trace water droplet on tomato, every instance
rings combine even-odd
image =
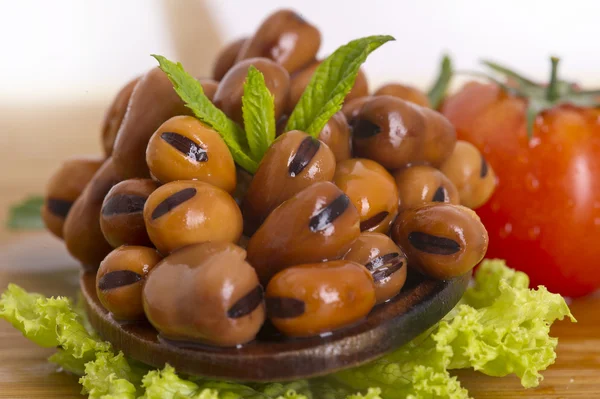
[[[538,179],[533,174],[529,173],[526,176],[526,187],[530,192],[534,192],[538,190],[540,185],[540,183]]]
[[[501,238],[505,238],[509,236],[511,234],[512,230],[512,225],[511,223],[507,223],[503,226],[504,227],[500,229],[499,234]]]
[[[492,212],[497,213],[500,208],[500,201],[498,200],[493,200],[490,205]]]
[[[541,139],[538,137],[534,137],[529,140],[528,144],[530,148],[534,148],[541,144]]]
[[[600,218],[595,218],[594,220],[594,224],[597,226],[600,226]]]
[[[539,237],[541,230],[539,226],[535,226],[528,229],[528,237],[533,240],[537,239]]]

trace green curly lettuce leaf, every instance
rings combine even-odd
[[[265,83],[263,74],[253,66],[249,66],[248,73],[244,86],[244,93],[242,99],[242,107],[243,117],[248,143],[254,159],[261,160],[269,147],[275,139],[276,131],[274,97],[269,91]]]
[[[314,137],[318,136],[325,125],[333,115],[341,109],[345,98],[352,88],[361,65],[367,58],[370,53],[388,41],[395,40],[392,36],[382,35],[380,36],[372,36],[354,40],[340,47],[319,65],[293,111],[286,125],[285,131],[296,130],[301,130]]]
[[[135,399],[137,396],[137,389],[142,379],[143,374],[137,373],[132,368],[122,353],[115,355],[109,352],[98,352],[95,360],[87,363],[85,366],[85,374],[78,380],[83,387],[82,393],[87,394],[90,399]]]
[[[575,321],[561,295],[549,293],[542,285],[534,290],[528,289],[528,277],[523,273],[507,268],[503,261],[493,260],[483,262],[475,277],[475,284],[468,289],[461,303],[434,327],[399,350],[368,365],[338,373],[334,377],[352,388],[363,389],[375,385],[382,388],[382,397],[391,399],[408,397],[413,399],[434,397],[449,398],[467,398],[468,394],[448,371],[452,369],[471,368],[491,376],[517,375],[525,388],[537,386],[542,377],[539,372],[555,362],[557,339],[549,336],[550,327],[553,322],[567,317]]]
[[[110,350],[110,344],[99,340],[92,336],[86,329],[81,318],[73,309],[71,301],[65,297],[47,298],[39,294],[29,293],[16,285],[10,284],[0,298],[0,317],[8,321],[29,339],[43,347],[56,347],[60,350],[49,359],[59,364],[68,371],[79,373],[84,369],[85,363],[95,359],[95,353]]]
[[[448,370],[470,368],[492,376],[518,375],[524,388],[537,386],[542,377],[539,373],[554,362],[557,340],[548,336],[552,321],[568,317],[574,320],[563,298],[559,295],[550,293],[542,286],[530,291],[527,276],[506,267],[502,260],[484,261],[475,276],[474,282],[458,305],[439,323],[403,347],[367,365],[339,372],[323,378],[280,383],[242,385],[236,383],[180,376],[170,365],[159,371],[126,358],[122,353],[113,353],[109,344],[100,340],[86,329],[85,318],[76,312],[68,298],[46,298],[38,294],[31,294],[12,284],[0,298],[0,317],[6,319],[33,341],[45,347],[61,346],[53,360],[67,370],[80,375],[84,393],[93,399],[312,399],[427,399],[431,398],[464,399],[470,397],[456,377],[450,375]]]

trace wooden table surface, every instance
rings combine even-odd
[[[499,399],[504,398],[584,398],[589,399],[600,398],[600,311],[600,296],[595,296],[572,302],[571,307],[579,323],[573,324],[566,322],[557,323],[553,329],[553,334],[559,337],[558,356],[557,362],[544,373],[545,379],[537,389],[523,390],[515,377],[496,378],[488,377],[472,371],[461,371],[457,373],[461,382],[475,398]],[[73,295],[77,289],[78,268],[75,262],[70,259],[62,247],[62,243],[45,233],[19,235],[12,238],[0,246],[0,291],[10,282],[15,282],[27,289],[50,295]],[[54,367],[45,359],[52,353],[52,349],[42,349],[29,342],[7,323],[0,320],[0,398],[81,398],[77,377],[56,372]]]
[[[0,151],[0,292],[12,281],[28,289],[50,295],[73,295],[77,289],[78,267],[62,247],[62,243],[45,233],[13,233],[2,229],[9,205],[29,194],[43,194],[45,182],[63,158],[79,153],[88,154],[99,153],[99,138],[97,134],[106,103],[89,102],[85,104],[53,105],[36,108],[34,118],[31,109],[0,107],[0,130],[2,134]],[[600,398],[600,294],[572,302],[571,308],[579,323],[575,324],[564,322],[555,325],[552,333],[560,338],[557,362],[544,373],[545,379],[538,388],[527,390],[521,388],[516,377],[492,378],[470,371],[458,372],[460,380],[474,398],[581,398],[589,399]],[[81,398],[77,377],[56,372],[54,366],[46,361],[52,350],[42,349],[29,342],[7,323],[0,319],[0,398]]]

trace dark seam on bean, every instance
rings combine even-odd
[[[117,288],[133,284],[138,282],[142,280],[142,276],[139,274],[129,270],[119,270],[117,271],[110,272],[102,276],[98,282],[98,288],[103,291]]]
[[[342,194],[321,210],[317,214],[311,217],[309,221],[309,227],[312,232],[317,232],[325,229],[339,217],[348,208],[350,201],[347,195]]]
[[[65,218],[70,210],[74,202],[60,199],[48,198],[46,201],[46,205],[49,212],[59,217]]]
[[[234,319],[243,317],[251,313],[262,303],[263,299],[263,288],[259,285],[253,289],[236,302],[233,306],[231,306],[227,313],[227,317]]]
[[[147,199],[147,197],[131,194],[119,194],[110,198],[102,208],[102,216],[111,216],[119,214],[130,214],[142,212]]]
[[[168,197],[156,206],[151,216],[152,220],[154,220],[162,216],[181,204],[190,199],[193,198],[197,191],[195,188],[186,188]]]
[[[288,174],[292,177],[294,177],[301,173],[305,168],[311,161],[318,151],[320,147],[320,141],[313,138],[309,136],[304,139],[299,146],[288,167]]]
[[[190,139],[180,134],[173,132],[165,132],[161,134],[161,138],[167,143],[173,147],[180,152],[184,154],[189,158],[198,162],[208,162],[208,155],[206,150],[196,143]]]
[[[89,193],[90,199],[95,203],[102,203],[104,200],[106,195],[110,190],[114,186],[120,182],[120,180],[113,177],[109,179],[98,179],[92,187]]]
[[[368,270],[373,271],[380,267],[381,267],[387,263],[390,263],[393,259],[401,257],[400,256],[400,254],[396,252],[392,252],[394,253],[390,253],[376,257],[372,259],[367,264],[366,262],[365,266]]]
[[[447,198],[447,193],[446,189],[442,186],[440,186],[436,191],[432,199],[433,202],[446,202]]]
[[[280,318],[284,319],[298,317],[305,313],[305,302],[296,298],[284,297],[268,297],[265,299],[266,303],[268,317],[273,318]]]
[[[400,260],[399,262],[393,263],[388,266],[380,268],[373,272],[372,276],[375,283],[378,283],[385,279],[389,277],[401,269],[404,265],[404,261]]]
[[[411,232],[408,236],[409,242],[417,249],[424,252],[437,255],[451,255],[459,252],[461,248],[459,243],[451,239],[443,237],[440,237],[420,232]]]
[[[488,174],[488,165],[485,159],[482,154],[481,158],[481,162],[480,177],[483,178]]]
[[[371,229],[375,227],[385,219],[389,214],[389,212],[385,211],[379,213],[372,217],[360,223],[360,230],[363,231]]]
[[[352,128],[354,137],[361,139],[369,138],[378,134],[381,132],[381,128],[376,124],[368,120],[364,119],[357,119],[352,120]]]
[[[285,127],[289,118],[289,116],[285,114],[284,114],[279,117],[279,118],[276,123],[276,131],[278,136],[286,132]]]
[[[292,17],[296,19],[299,22],[305,24],[306,22],[306,20],[299,14],[295,12],[292,12]]]

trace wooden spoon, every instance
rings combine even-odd
[[[335,332],[315,337],[296,339],[285,338],[279,335],[271,328],[265,327],[257,339],[249,344],[234,348],[220,348],[197,344],[175,345],[160,338],[156,330],[147,322],[123,323],[115,321],[100,303],[96,295],[95,274],[88,273],[82,274],[80,282],[91,324],[102,338],[112,343],[115,349],[123,351],[127,356],[161,369],[167,362],[181,373],[223,379],[243,381],[270,382],[316,377],[369,362],[405,344],[436,323],[456,305],[466,289],[470,274],[447,281],[430,280],[409,271],[409,278],[401,293],[389,302],[376,306],[363,321]]]

